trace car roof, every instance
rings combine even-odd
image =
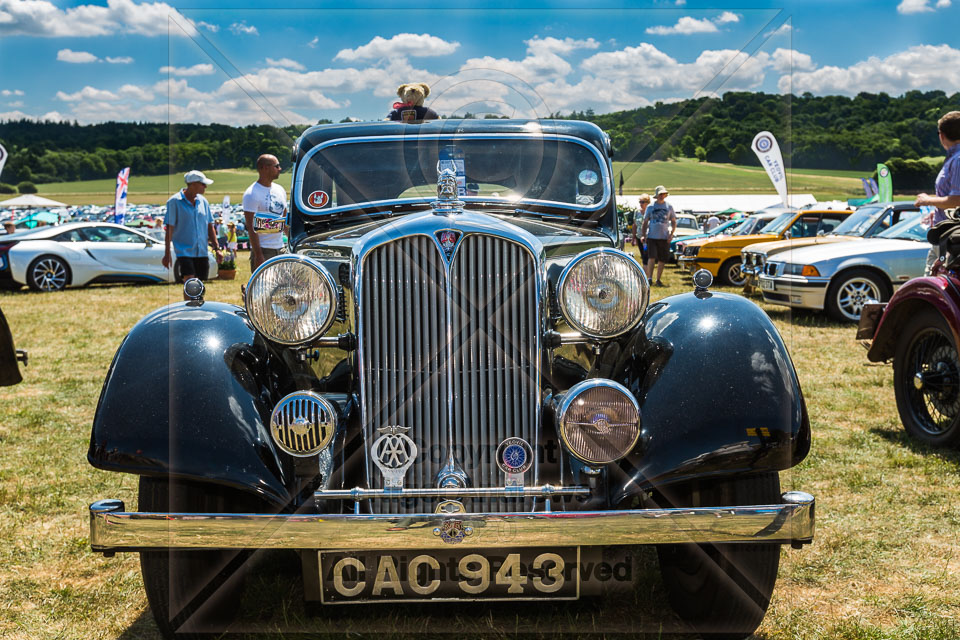
[[[461,119],[438,119],[412,123],[389,121],[316,125],[306,130],[297,141],[296,147],[302,151],[331,140],[346,138],[367,137],[398,136],[477,134],[525,134],[538,133],[546,136],[555,135],[564,135],[578,137],[591,143],[599,149],[610,155],[611,149],[609,138],[598,126],[592,123],[574,120]]]

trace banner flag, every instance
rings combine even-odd
[[[784,205],[788,206],[786,177],[782,159],[782,155],[778,144],[773,134],[767,131],[760,131],[754,138],[751,147],[758,157],[761,164],[765,169]]]
[[[879,202],[888,202],[892,201],[892,179],[891,172],[885,164],[879,163],[877,166],[877,170],[879,189]]]
[[[871,185],[868,178],[861,178],[862,185],[864,189],[865,193],[865,197],[869,198],[873,194],[871,190]]]
[[[226,211],[230,206],[230,197],[229,195],[225,195],[223,199],[222,205],[223,211],[222,213],[226,213]]]
[[[1,174],[7,158],[8,155],[4,147],[0,144],[0,172]]]
[[[876,180],[871,177],[869,180],[870,186],[871,184],[872,195],[877,195],[879,192],[878,186],[876,182]]]
[[[124,224],[127,201],[128,185],[130,170],[129,166],[120,171],[117,177],[117,181],[115,198],[114,221],[117,224]]]
[[[623,191],[624,181],[622,171],[620,172],[619,187],[619,196],[623,196]]]

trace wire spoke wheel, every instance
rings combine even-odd
[[[911,319],[903,333],[894,358],[895,393],[901,418],[907,431],[925,442],[938,445],[952,444],[960,441],[960,358],[951,332],[942,316],[935,311],[927,310]]]

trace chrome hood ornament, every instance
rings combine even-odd
[[[448,168],[438,169],[437,199],[431,203],[433,210],[436,215],[450,215],[462,213],[463,211],[464,202],[459,200],[459,193],[456,172],[452,169]]]
[[[385,489],[402,489],[405,474],[418,455],[418,449],[415,443],[405,433],[410,428],[397,425],[381,427],[378,432],[382,434],[372,445],[373,460],[383,475]]]

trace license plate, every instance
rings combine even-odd
[[[578,599],[580,591],[579,547],[554,548],[429,550],[415,551],[319,551],[319,564],[321,575],[321,601],[326,604],[374,602],[457,600],[532,600],[536,599],[567,600]]]
[[[776,288],[775,282],[772,280],[768,280],[760,279],[760,290],[774,291]]]

